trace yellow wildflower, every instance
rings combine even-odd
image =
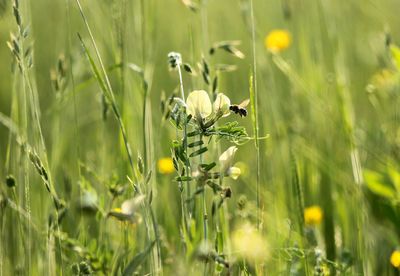
[[[396,250],[392,253],[392,254],[390,258],[390,261],[393,266],[397,268],[399,268],[400,266],[400,251]]]
[[[291,37],[289,32],[285,30],[272,30],[268,35],[265,40],[265,44],[266,48],[272,52],[279,52],[288,48],[291,42]]]
[[[117,213],[122,213],[122,209],[120,208],[115,208],[110,211]]]
[[[158,161],[158,169],[160,173],[165,174],[169,174],[173,172],[174,171],[174,167],[173,163],[172,158],[160,158]]]
[[[318,206],[312,206],[304,209],[304,216],[306,225],[310,226],[313,225],[317,225],[321,222],[323,215],[321,208]]]

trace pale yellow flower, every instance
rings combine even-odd
[[[322,220],[323,214],[321,208],[318,206],[310,206],[312,207],[305,208],[304,212],[305,224],[309,226],[316,225],[320,224],[320,223]]]
[[[169,174],[173,172],[174,170],[174,165],[172,159],[173,158],[160,158],[158,161],[158,169],[160,173],[165,174]]]
[[[222,93],[219,93],[216,98],[215,102],[214,103],[214,111],[217,116],[220,116],[225,117],[229,115],[230,115],[230,104],[231,106],[230,100],[227,96]]]
[[[265,45],[269,51],[274,52],[279,52],[286,49],[290,46],[291,42],[291,36],[289,32],[285,30],[272,30],[268,35],[265,40]]]
[[[396,250],[392,253],[392,254],[390,258],[390,261],[393,266],[397,268],[399,268],[400,266],[400,251]]]
[[[241,169],[237,167],[230,167],[227,172],[227,173],[232,179],[236,180],[239,176],[241,173]]]
[[[207,92],[203,90],[195,90],[190,93],[186,101],[186,106],[187,114],[189,114],[196,118],[200,115],[200,118],[205,118],[209,116],[212,112],[212,105],[209,97]]]

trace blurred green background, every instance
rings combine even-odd
[[[400,230],[400,73],[400,52],[396,47],[400,42],[400,2],[396,0],[344,1],[318,0],[254,0],[255,42],[257,73],[259,135],[270,137],[260,141],[260,178],[263,221],[262,235],[270,253],[262,269],[248,270],[254,275],[312,275],[319,268],[315,256],[304,266],[303,258],[316,248],[322,250],[324,262],[331,272],[349,275],[397,275],[399,271],[390,264],[390,255],[399,246]],[[182,247],[180,193],[174,176],[157,173],[157,159],[171,156],[171,140],[177,137],[172,124],[164,120],[160,106],[162,91],[169,97],[178,88],[179,80],[176,71],[168,71],[168,53],[175,50],[198,72],[197,76],[183,75],[185,93],[197,89],[207,89],[197,66],[203,55],[212,69],[219,64],[237,65],[237,71],[219,73],[218,91],[227,94],[235,104],[249,97],[249,72],[252,67],[251,6],[248,0],[220,0],[192,1],[200,8],[194,12],[178,0],[84,0],[82,6],[108,73],[125,126],[134,158],[147,152],[147,165],[153,172],[150,184],[154,199],[152,204],[162,238],[162,262],[164,273],[184,275],[197,267],[190,265]],[[19,0],[19,8],[24,26],[30,26],[24,46],[33,45],[33,66],[27,76],[39,98],[40,118],[49,166],[57,195],[66,202],[68,210],[60,225],[61,230],[100,256],[98,262],[115,265],[117,257],[122,254],[122,226],[117,222],[96,218],[96,213],[84,215],[79,207],[86,194],[94,195],[96,203],[106,212],[118,206],[133,193],[126,178],[130,169],[119,128],[110,108],[106,111],[102,94],[77,36],[79,31],[94,58],[95,53],[75,1]],[[2,275],[41,275],[53,273],[71,275],[71,265],[91,259],[65,246],[61,263],[57,253],[57,235],[49,239],[49,216],[55,216],[53,203],[34,168],[2,120],[0,126],[1,223],[1,251],[0,268]],[[23,81],[6,42],[10,40],[10,32],[17,33],[12,1],[0,0],[0,112],[13,120],[42,159],[45,153],[36,128],[36,122],[29,107],[27,126],[23,127],[21,94]],[[239,148],[235,158],[243,172],[237,181],[227,179],[225,184],[232,188],[233,196],[226,203],[225,214],[230,234],[240,225],[248,221],[255,224],[256,188],[256,150],[252,140]],[[278,54],[271,54],[264,45],[264,38],[274,29],[288,30],[292,39],[290,47]],[[325,214],[320,225],[303,230],[296,224],[303,207],[319,205]],[[146,247],[144,226],[139,223],[126,233],[132,257]],[[245,54],[245,59],[239,59],[221,50],[210,56],[208,49],[217,41],[240,40],[239,50]],[[142,68],[149,86],[146,115],[143,120],[144,94],[141,77],[127,66],[130,62]],[[122,196],[114,198],[108,193],[111,184],[126,186],[128,191]],[[253,136],[251,115],[242,119],[229,117],[224,121],[237,120]],[[55,89],[54,76],[60,76],[59,63],[65,75],[61,89]],[[12,174],[16,179],[16,189],[7,188],[5,178]],[[233,264],[240,263],[235,252],[227,251]],[[315,243],[300,241],[309,234],[315,237]],[[31,224],[24,222],[24,212],[31,213]],[[223,140],[220,147],[223,151],[231,145]],[[29,180],[29,200],[26,196],[26,176]],[[233,274],[245,273],[242,268],[233,268]],[[19,205],[22,211],[10,205],[8,199]],[[305,255],[292,253],[299,247]],[[204,156],[211,161],[217,153]],[[245,201],[247,210],[237,204]],[[149,272],[144,265],[139,273]],[[211,207],[211,192],[208,198]]]

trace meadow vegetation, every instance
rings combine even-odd
[[[400,263],[400,47],[400,2],[396,0],[337,1],[327,0],[37,0],[0,0],[0,275],[399,275]]]

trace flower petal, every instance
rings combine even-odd
[[[230,114],[229,110],[230,106],[231,105],[230,100],[227,96],[222,93],[219,93],[214,103],[214,110],[215,114],[221,114],[222,117],[228,116]]]
[[[241,172],[240,168],[236,167],[230,167],[228,171],[229,176],[233,179],[236,180],[239,176],[241,173]]]
[[[186,102],[187,108],[187,113],[193,116],[194,117],[198,117],[195,115],[199,115],[201,118],[205,118],[209,116],[212,112],[212,107],[210,99],[207,92],[203,90],[196,90],[192,92],[191,92],[188,97]]]
[[[237,151],[237,147],[236,146],[232,146],[229,148],[223,153],[221,155],[219,158],[220,165],[222,170],[225,172],[232,166],[232,164],[235,152]]]

